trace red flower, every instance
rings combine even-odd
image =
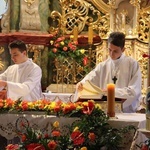
[[[57,52],[57,48],[53,48],[52,50],[55,54]]]
[[[65,51],[69,50],[68,49],[68,47],[64,46],[63,49]]]
[[[50,137],[49,136],[47,133],[43,136],[46,138]]]
[[[95,141],[96,136],[95,135],[94,133],[89,133],[88,137],[91,141]]]
[[[56,142],[53,140],[54,141],[50,141],[48,144],[48,148],[51,150],[55,150],[57,146]]]
[[[54,131],[53,130],[51,134],[53,135],[51,136],[59,137],[60,135],[60,131],[55,130]]]
[[[32,143],[26,146],[26,148],[28,150],[35,150],[33,149],[40,150],[45,150],[44,146],[41,144],[36,143]]]
[[[25,134],[24,133],[21,137],[22,142],[26,141],[27,138]]]
[[[19,150],[19,145],[18,144],[12,145],[14,144],[9,144],[6,148],[6,150]]]
[[[59,42],[63,41],[64,39],[65,41],[65,37],[59,37],[58,39],[57,37],[56,43]]]
[[[81,132],[77,130],[77,131],[72,132],[71,136],[72,142],[73,140],[74,145],[82,145],[83,144],[85,140],[83,134],[82,132],[81,134]]]
[[[146,57],[150,58],[150,55],[146,54],[143,54],[144,59]]]
[[[94,102],[92,101],[88,101],[87,106],[85,103],[83,106],[83,113],[86,114],[90,115],[92,112],[95,106],[94,107]]]
[[[54,46],[58,48],[59,46],[60,48],[60,44],[58,43],[57,42]]]
[[[86,66],[88,62],[88,58],[86,56],[85,58],[84,56],[83,61],[84,66]]]
[[[142,145],[142,146],[141,150],[149,150],[148,146],[146,145]]]
[[[22,110],[25,110],[23,111],[28,110],[28,102],[27,101],[23,101],[22,104]]]

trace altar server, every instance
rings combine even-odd
[[[10,66],[1,74],[0,75],[0,89],[6,88],[7,92],[7,98],[12,98],[10,99],[16,100],[20,98],[23,100],[26,100],[31,101],[40,99],[42,97],[41,82],[42,72],[40,67],[31,60],[33,59],[29,59],[27,53],[27,48],[24,42],[19,40],[16,40],[9,44],[9,47],[11,58],[14,63],[14,64]]]
[[[77,90],[82,90],[83,88],[83,83],[87,80],[89,80],[94,84],[102,89],[107,92],[106,88],[108,83],[115,83],[115,97],[121,98],[126,100],[123,104],[123,112],[132,113],[132,112],[136,112],[137,108],[138,108],[141,97],[141,73],[139,65],[137,61],[132,58],[127,56],[123,53],[125,49],[124,44],[125,46],[125,35],[121,32],[115,32],[111,33],[108,39],[108,49],[109,55],[108,59],[103,62],[99,63],[90,73],[86,75],[82,81],[77,84]]]

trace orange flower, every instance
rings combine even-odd
[[[48,148],[51,150],[55,150],[57,146],[57,143],[53,140],[48,143]]]
[[[91,141],[95,141],[96,136],[95,135],[95,134],[91,132],[92,133],[89,133],[88,137]]]
[[[68,113],[70,110],[70,106],[68,105],[66,105],[63,109],[64,114]]]
[[[6,99],[6,103],[7,107],[12,107],[14,103],[13,100],[9,99]]]
[[[87,147],[83,147],[79,150],[88,150]]]
[[[70,109],[71,111],[76,109],[76,107],[74,103],[70,103]]]
[[[24,133],[21,137],[22,142],[26,141],[27,138],[25,134]]]
[[[56,130],[52,131],[51,135],[52,133],[52,136],[59,137],[61,135],[60,131]]]
[[[3,102],[0,102],[0,108],[3,108],[4,105]]]
[[[56,105],[54,109],[54,112],[59,112],[61,109],[62,108],[58,105]]]

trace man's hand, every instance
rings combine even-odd
[[[83,84],[80,82],[78,82],[76,86],[76,88],[78,91],[82,91],[83,89]]]

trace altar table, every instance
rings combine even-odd
[[[0,114],[0,135],[1,135],[7,139],[9,141],[15,137],[17,137],[17,132],[21,132],[24,130],[22,126],[21,127],[21,123],[28,124],[35,129],[39,129],[44,133],[49,133],[51,130],[51,124],[55,122],[55,121],[59,121],[60,123],[60,127],[63,127],[64,125],[73,123],[77,118],[72,118],[58,117],[50,115],[45,115],[44,113],[40,112],[26,112],[28,113],[20,114]],[[129,125],[133,125],[136,127],[141,128],[145,128],[146,123],[146,119],[145,114],[131,113],[117,113],[116,115],[117,119],[110,119],[109,121],[110,125],[116,128],[118,128]],[[145,135],[141,134],[143,133],[138,133],[137,135],[138,130],[136,133],[137,136],[134,142],[131,141],[131,144],[126,145],[134,147],[133,145],[138,144],[141,142],[144,142],[146,139]],[[66,132],[65,129],[66,128],[61,128],[64,133]],[[129,139],[129,137],[125,137],[128,139]],[[128,150],[129,150],[129,148],[125,149]]]

